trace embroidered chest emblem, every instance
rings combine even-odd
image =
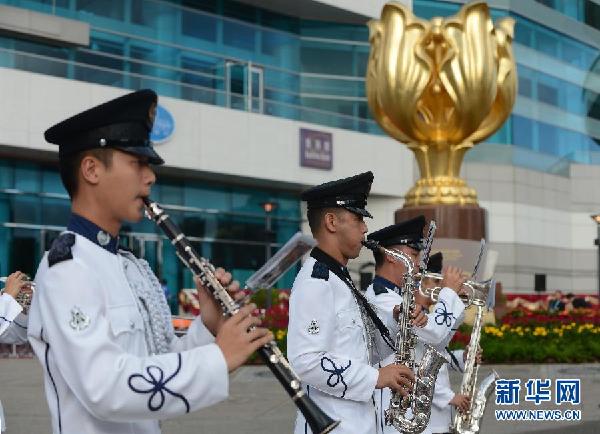
[[[318,323],[316,319],[312,319],[307,329],[308,333],[314,335],[318,334],[320,331],[320,329]]]
[[[81,308],[74,306],[71,310],[71,319],[69,324],[74,330],[78,331],[82,331],[86,329],[90,324],[90,320],[89,316],[82,312]]]

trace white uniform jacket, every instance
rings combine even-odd
[[[462,320],[464,305],[456,293],[451,288],[443,288],[440,293],[438,302],[434,306],[432,312],[427,314],[428,318],[426,326],[413,328],[418,338],[415,350],[415,357],[417,361],[421,359],[424,351],[424,343],[431,345],[449,358],[446,348],[456,329]],[[393,317],[394,306],[402,304],[401,289],[391,282],[377,275],[372,284],[367,288],[366,295],[369,300],[377,309],[378,315],[390,330],[391,335],[395,338],[398,328],[397,322]],[[443,365],[437,378],[433,401],[440,403],[440,410],[444,405],[444,399],[449,410],[448,402],[454,395],[447,399],[450,388],[447,369],[446,365]],[[398,433],[393,426],[386,426],[383,421],[383,414],[388,407],[391,395],[390,389],[386,388],[375,394],[381,431],[385,433]],[[434,411],[434,405],[432,405],[432,412],[429,425],[423,433],[431,433],[430,426],[437,426],[438,415]],[[381,362],[382,367],[394,362],[394,353]],[[440,376],[444,377],[444,371],[448,388],[438,387]],[[383,346],[382,340],[378,340],[378,348]],[[409,410],[406,417],[412,417]],[[447,432],[447,427],[439,432]]]
[[[224,400],[228,395],[228,370],[223,354],[199,318],[194,321],[187,336],[181,339],[173,337],[165,353],[151,354],[147,337],[147,314],[143,315],[134,291],[125,274],[127,254],[109,250],[94,242],[89,234],[82,235],[66,232],[59,237],[42,260],[35,279],[37,287],[29,318],[29,340],[43,367],[46,396],[49,405],[53,434],[149,434],[160,433],[159,420],[191,412]],[[165,310],[166,302],[161,294]],[[105,241],[99,234],[98,240]]]
[[[373,434],[378,431],[373,396],[378,377],[378,370],[370,365],[366,333],[357,302],[347,282],[350,278],[347,269],[316,247],[303,265],[293,285],[290,300],[287,346],[290,363],[301,379],[306,392],[331,418],[342,421],[332,434]],[[312,432],[299,412],[294,433],[301,434]]]
[[[0,297],[0,343],[7,344],[19,344],[27,342],[27,328],[28,316],[22,313],[22,308],[10,294],[2,294]]]

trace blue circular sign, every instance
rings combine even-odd
[[[174,131],[175,127],[175,122],[173,117],[169,111],[165,108],[159,104],[156,111],[156,115],[150,138],[153,142],[158,143],[164,142],[168,140],[172,135]]]

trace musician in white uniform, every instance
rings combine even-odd
[[[430,344],[443,353],[462,317],[464,306],[458,295],[464,280],[459,269],[450,266],[445,272],[439,299],[432,312],[428,316],[427,324],[421,328],[414,328],[418,338],[415,354],[416,361],[420,360],[424,351],[424,343]],[[397,332],[397,322],[393,315],[394,308],[402,303],[401,293],[404,280],[405,267],[391,258],[378,252],[374,254],[376,265],[376,276],[366,292],[368,298],[377,308],[378,314],[394,336]],[[423,246],[422,239],[425,219],[422,215],[408,221],[390,226],[369,234],[368,238],[379,242],[382,247],[400,251],[411,257],[416,268],[420,252]],[[376,396],[381,430],[386,433],[397,433],[396,428],[383,424],[383,413],[389,406],[391,394],[389,389],[384,389]],[[438,401],[443,401],[448,393],[436,382],[434,401],[436,400],[436,394],[440,394]],[[434,407],[432,405],[432,417],[428,426],[424,432],[428,433],[437,432],[430,429],[437,425]],[[393,362],[395,358],[391,355],[381,362],[382,366]],[[435,263],[440,256],[433,255],[429,262]],[[440,371],[443,377],[443,372],[448,373],[444,364]],[[416,301],[418,305],[420,300],[417,292]],[[409,410],[406,417],[412,417]],[[447,432],[447,426],[441,432]],[[378,347],[384,346],[379,342]]]
[[[18,344],[27,342],[27,322],[28,318],[27,313],[23,311],[23,307],[16,301],[18,295],[27,285],[27,276],[20,271],[16,271],[7,277],[4,288],[0,297],[0,343],[9,344]]]
[[[31,309],[28,334],[32,346],[43,367],[45,387],[54,434],[149,434],[160,433],[159,420],[191,412],[224,400],[228,395],[228,373],[242,364],[251,353],[273,338],[265,328],[248,329],[260,322],[250,314],[256,306],[248,305],[230,319],[223,319],[220,310],[204,288],[198,284],[202,316],[195,320],[185,338],[174,337],[170,313],[160,283],[145,261],[118,247],[118,233],[124,221],[138,221],[142,218],[143,198],[149,195],[155,176],[150,165],[164,163],[152,147],[149,136],[156,112],[157,96],[152,90],[142,90],[121,97],[81,113],[54,126],[45,132],[46,141],[59,145],[59,164],[61,177],[72,202],[71,214],[66,231],[58,237],[40,263],[36,277],[36,292]],[[231,276],[222,270],[216,274],[225,286],[230,284]],[[236,298],[241,296],[237,282],[228,287]]]
[[[435,346],[439,351],[444,352],[449,356],[449,363],[442,366],[437,377],[433,399],[430,421],[424,433],[448,433],[454,411],[466,411],[470,406],[470,396],[456,393],[452,390],[449,377],[449,368],[462,373],[467,352],[463,350],[449,351],[448,344],[464,319],[464,309],[453,322],[452,327],[447,327],[448,317],[444,315],[437,304],[432,311],[436,315],[443,314],[437,318],[441,323],[440,328],[446,327],[447,335]],[[428,264],[427,271],[433,273],[442,273],[443,254],[439,252],[431,256]],[[415,301],[428,309],[435,304],[431,298],[418,293]],[[423,288],[437,287],[440,283],[430,279],[424,279]],[[481,362],[481,349],[478,353],[478,362]]]
[[[26,275],[20,271],[16,271],[7,277],[0,299],[0,344],[21,344],[27,342],[27,314],[23,311],[23,307],[15,300],[18,295],[27,286]],[[5,419],[2,405],[0,401],[0,431],[4,432],[6,428]]]
[[[408,368],[393,365],[378,369],[372,366],[374,335],[382,332],[383,326],[364,297],[354,285],[346,267],[349,260],[358,257],[367,228],[363,218],[372,216],[365,208],[373,177],[371,171],[356,176],[320,185],[303,192],[302,199],[308,202],[308,220],[313,235],[318,243],[302,267],[293,285],[290,299],[289,324],[287,346],[290,363],[301,379],[306,392],[330,417],[342,421],[333,434],[377,434],[376,413],[373,400],[375,389],[389,386],[406,394],[404,387],[410,387],[412,374]],[[294,432],[300,434],[312,432],[299,412]]]

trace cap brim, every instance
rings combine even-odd
[[[412,243],[407,243],[407,247],[408,246],[414,249],[419,251],[423,250],[424,246],[425,245],[421,242],[416,242]]]
[[[141,146],[135,147],[115,147],[115,149],[118,149],[128,153],[148,158],[148,163],[155,165],[160,165],[164,164],[164,160],[160,157],[152,147],[146,146]]]
[[[366,209],[348,206],[343,206],[342,208],[346,209],[349,211],[362,216],[364,217],[373,218],[373,217]]]

